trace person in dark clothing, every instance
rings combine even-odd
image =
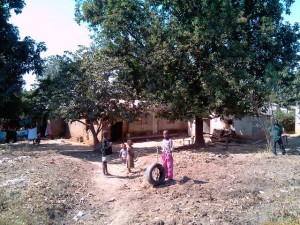
[[[39,145],[41,140],[41,133],[38,133],[37,136],[37,138],[33,140],[33,144],[35,144]]]
[[[103,174],[107,176],[112,174],[110,174],[108,173],[107,164],[111,159],[112,151],[112,141],[111,143],[107,136],[108,134],[108,133],[105,129],[103,132],[102,139],[102,143],[101,147],[102,151],[102,162]]]
[[[272,150],[274,155],[277,155],[276,148],[276,144],[277,142],[281,150],[282,154],[283,155],[287,154],[286,153],[282,140],[281,136],[283,132],[282,126],[280,125],[279,124],[277,119],[275,119],[273,125],[269,127],[269,131],[272,136]]]

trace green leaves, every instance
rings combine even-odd
[[[87,127],[91,128],[89,122],[102,121],[98,125],[112,124],[119,121],[128,120],[132,120],[141,113],[141,110],[145,109],[145,105],[141,102],[136,102],[137,97],[134,90],[127,85],[119,83],[117,75],[121,75],[122,73],[126,73],[127,68],[115,58],[106,56],[98,49],[84,47],[74,53],[70,53],[63,56],[54,56],[49,58],[46,64],[47,66],[41,78],[38,92],[40,97],[44,99],[44,103],[46,107],[50,112],[52,117],[58,116],[70,121],[85,119]]]
[[[197,116],[205,117],[212,111],[223,114],[233,114],[239,116],[246,114],[258,114],[260,108],[275,89],[278,84],[289,85],[288,80],[284,78],[282,71],[296,67],[297,58],[296,54],[299,50],[299,27],[283,23],[281,16],[290,4],[290,1],[220,1],[212,0],[206,1],[156,0],[108,1],[92,0],[94,1],[83,1],[76,7],[81,13],[81,21],[87,22],[93,30],[97,30],[98,34],[95,38],[95,42],[100,44],[107,54],[116,58],[128,68],[127,73],[119,74],[118,78],[121,83],[125,83],[134,89],[139,97],[164,104],[179,118],[185,118]]]
[[[41,73],[42,69],[43,61],[40,57],[40,53],[46,50],[44,43],[37,43],[29,37],[26,37],[20,41],[18,29],[8,22],[11,10],[13,10],[17,13],[20,13],[25,4],[24,1],[18,0],[0,1],[0,118],[8,120],[16,120],[22,115],[21,98],[22,87],[24,83],[22,76],[26,73],[32,72],[36,74]]]

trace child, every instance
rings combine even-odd
[[[170,138],[169,137],[168,129],[163,131],[163,135],[164,139],[162,141],[162,159],[164,168],[166,172],[166,178],[171,181],[173,180],[173,162],[172,151],[174,150],[173,145],[172,139]]]
[[[102,163],[103,173],[105,176],[109,176],[112,174],[108,173],[107,164],[111,159],[112,151],[112,142],[110,142],[110,141],[107,136],[108,136],[108,131],[106,130],[104,130],[102,136]]]
[[[121,147],[119,155],[120,159],[122,160],[124,164],[126,163],[127,153],[126,147],[124,143],[123,143],[120,145]]]
[[[131,168],[134,168],[134,150],[132,146],[133,144],[132,140],[127,140],[127,158],[126,160],[128,172],[131,173]]]
[[[39,145],[41,140],[41,133],[38,133],[37,136],[37,138],[33,140],[33,144],[35,144]]]

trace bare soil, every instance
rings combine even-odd
[[[222,144],[209,145],[205,148],[199,148],[192,145],[180,147],[182,143],[181,139],[174,140],[177,146],[177,150],[174,154],[174,181],[155,187],[145,182],[145,170],[152,163],[157,161],[155,146],[159,145],[159,141],[135,143],[134,147],[138,157],[135,162],[135,168],[131,174],[127,173],[126,167],[118,158],[119,146],[115,143],[112,163],[108,164],[108,169],[112,176],[103,176],[99,154],[93,152],[91,147],[61,139],[55,140],[42,140],[41,145],[37,146],[28,142],[0,145],[0,224],[12,225],[17,224],[85,224],[134,225],[141,224],[158,225],[217,224],[254,224],[300,224],[300,156],[298,150],[300,146],[300,137],[291,135],[287,149],[287,155],[274,157],[271,152],[265,150],[265,145],[230,143],[227,151]],[[158,161],[162,162],[159,156]]]

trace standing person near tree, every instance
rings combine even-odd
[[[277,155],[276,148],[276,144],[277,142],[281,150],[283,156],[286,152],[283,144],[281,136],[283,132],[283,131],[281,124],[280,126],[277,119],[274,119],[274,121],[273,125],[268,128],[270,129],[268,129],[272,136],[272,150],[274,155]]]
[[[102,136],[102,162],[103,174],[107,176],[112,174],[110,174],[108,173],[107,164],[111,159],[112,151],[112,141],[111,143],[107,136],[108,135],[108,131],[106,130],[104,130]]]
[[[173,146],[173,142],[171,138],[170,139],[168,130],[164,130],[163,132],[163,136],[164,138],[162,141],[162,160],[164,168],[166,172],[166,178],[171,181],[173,180],[173,158],[172,153],[174,149]]]
[[[127,140],[127,156],[126,161],[128,172],[129,173],[131,173],[131,168],[134,168],[134,160],[135,156],[133,147],[133,143],[132,140],[128,139],[130,140]]]

